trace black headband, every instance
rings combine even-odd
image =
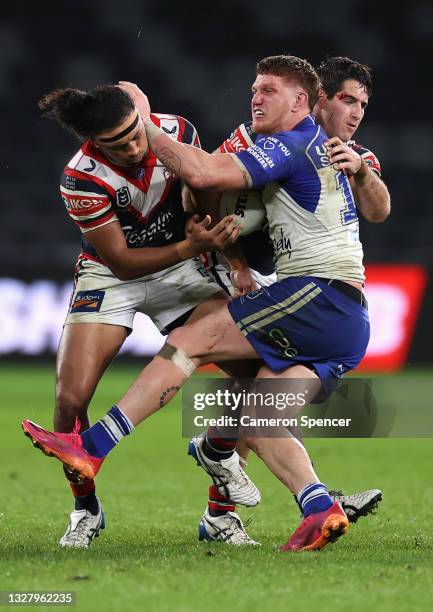
[[[137,125],[139,120],[139,113],[137,113],[136,117],[132,123],[126,128],[123,131],[116,135],[108,138],[104,138],[98,137],[98,140],[102,142],[107,143],[113,142],[122,138],[132,131]]]

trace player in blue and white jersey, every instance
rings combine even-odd
[[[319,65],[318,72],[321,82],[318,100],[313,113],[329,137],[328,143],[331,147],[331,160],[346,161],[345,171],[348,176],[357,208],[369,222],[383,222],[390,213],[390,197],[386,186],[381,177],[381,165],[375,154],[352,139],[362,120],[372,93],[372,80],[370,67],[346,57],[328,57]],[[241,278],[244,284],[236,287],[238,294],[247,293],[249,273],[259,287],[265,287],[276,281],[274,254],[266,224],[262,229],[240,237],[237,243],[241,248],[244,259],[238,255],[229,261],[222,253],[215,252],[208,255],[209,269],[219,284],[225,287],[228,293],[235,295],[232,279]],[[220,539],[227,543],[239,543],[236,530],[232,528],[232,518],[237,506],[233,502],[220,494],[216,485],[211,485],[209,491],[207,507],[200,523],[200,536],[210,539]],[[375,510],[382,496],[380,489],[371,489],[345,496],[341,491],[331,491],[333,499],[339,501],[351,522]],[[218,153],[238,153],[251,147],[257,138],[250,121],[239,125],[220,146]],[[236,450],[245,461],[249,453],[248,447],[239,441]],[[243,191],[238,193],[238,201],[247,202],[251,191]],[[241,543],[250,543],[244,534]]]
[[[353,137],[362,120],[372,93],[372,82],[371,69],[367,66],[346,57],[328,57],[319,64],[318,73],[321,83],[318,100],[313,112],[317,120],[330,138],[329,143],[332,156],[331,160],[346,161],[345,171],[348,176],[356,205],[364,218],[371,222],[383,222],[390,213],[390,197],[386,186],[381,177],[381,167],[377,156],[370,150],[354,141]],[[274,281],[273,251],[268,246],[267,229],[240,237],[239,242],[248,264],[259,286],[266,286]],[[252,122],[246,122],[235,129],[219,148],[219,152],[231,153],[243,151],[255,142],[257,136],[252,127]],[[225,285],[228,291],[233,291],[226,269],[227,265],[217,254],[211,260],[213,264],[211,269],[217,280]]]
[[[194,189],[228,190],[245,188],[262,189],[277,263],[278,282],[257,292],[235,299],[194,323],[171,333],[164,347],[147,367],[116,406],[112,407],[103,419],[81,435],[51,433],[25,419],[23,425],[26,431],[43,450],[54,455],[82,478],[95,475],[110,451],[143,420],[167,402],[189,377],[197,365],[222,360],[262,358],[259,378],[280,379],[300,378],[311,381],[311,389],[330,393],[342,375],[357,365],[364,355],[369,339],[368,312],[362,290],[364,272],[356,211],[348,180],[343,171],[331,166],[327,144],[328,137],[311,114],[319,92],[319,80],[313,68],[304,60],[291,56],[275,56],[259,61],[252,99],[253,130],[259,134],[254,145],[240,154],[212,155],[171,139],[147,118],[145,124],[150,147],[165,166],[182,178]],[[281,550],[309,550],[321,548],[345,533],[349,521],[339,503],[334,503],[315,473],[305,449],[293,438],[248,438],[247,442],[268,467],[297,497],[305,519]],[[209,472],[219,466],[217,477],[221,480],[229,455],[225,450],[220,458],[206,461],[205,442],[195,444],[194,451]],[[222,485],[242,485],[225,481]]]
[[[330,152],[332,156],[331,161],[338,156],[347,163],[345,169],[348,176],[358,211],[370,222],[383,222],[390,213],[390,198],[388,190],[381,177],[381,165],[376,155],[370,150],[354,141],[353,137],[363,119],[372,91],[371,68],[346,57],[328,57],[319,64],[318,72],[321,82],[318,100],[314,109],[314,115],[329,137],[328,144],[333,145]],[[237,243],[241,246],[246,262],[259,286],[267,286],[276,280],[271,273],[275,268],[273,261],[273,249],[269,247],[269,234],[266,228],[245,236],[240,236]],[[217,530],[213,528],[214,524],[220,528],[230,523],[231,513],[237,509],[233,503],[220,494],[214,485],[209,488],[208,506],[202,519],[202,530],[207,529],[209,537],[219,538]],[[382,496],[380,489],[372,489],[345,496],[339,491],[332,491],[332,497],[340,502],[351,522],[356,522],[358,518],[375,509]],[[252,122],[246,122],[237,127],[218,149],[222,153],[234,153],[244,151],[256,141],[258,135],[253,131]],[[222,255],[215,253],[211,258],[213,265],[210,269],[216,279],[232,292],[230,268]],[[249,449],[239,442],[236,449],[243,459],[247,458]],[[257,270],[265,270],[267,275],[262,277],[257,274]],[[225,531],[222,535],[225,542],[230,542]],[[240,192],[245,199],[250,192]],[[235,263],[239,269],[239,257]]]

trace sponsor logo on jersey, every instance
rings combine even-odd
[[[71,314],[79,312],[99,312],[105,295],[105,291],[101,290],[95,290],[93,291],[81,291],[77,293],[71,306],[70,311]]]
[[[279,352],[285,357],[290,359],[296,356],[300,352],[296,348],[291,345],[291,343],[280,328],[276,327],[269,330],[268,334],[272,342]]]
[[[279,228],[279,236],[276,232],[276,237],[272,239],[273,246],[275,255],[289,254],[290,258],[292,248],[290,239],[285,234],[282,228]]]
[[[237,136],[235,132],[230,138],[228,142],[230,143],[231,147],[235,152],[239,152],[243,151],[247,148],[244,142]]]
[[[157,242],[170,240],[173,236],[173,231],[169,226],[174,219],[174,215],[172,210],[168,210],[163,212],[153,221],[145,227],[138,229],[125,226],[122,228],[125,234],[126,241],[129,247],[135,248],[140,247],[147,242]]]
[[[107,195],[99,198],[93,198],[82,196],[67,196],[64,194],[62,194],[62,198],[68,211],[72,211],[94,209],[96,212],[102,206],[106,205],[108,200]]]
[[[221,152],[241,152],[247,149],[255,140],[256,135],[253,131],[251,122],[242,124],[233,131],[231,133],[228,139],[224,141],[220,148]]]
[[[284,143],[280,142],[278,142],[278,149],[283,152],[283,154],[287,157],[289,157],[291,154],[290,150],[287,147]]]
[[[252,144],[248,149],[248,151],[264,169],[269,168],[274,168],[275,164],[271,157],[265,152],[263,148],[262,148],[256,144]],[[264,138],[260,141],[265,140]]]
[[[96,167],[96,162],[92,159],[89,160],[90,166],[89,166],[85,168],[84,167],[84,171],[88,172],[92,172]]]
[[[314,161],[319,163],[315,163],[317,169],[318,168],[323,167],[327,167],[331,165],[329,159],[327,155],[327,150],[323,143],[322,145],[316,145],[315,148],[316,157],[313,156]]]
[[[244,192],[240,193],[237,199],[235,207],[234,214],[240,217],[245,217],[245,214],[248,201],[248,192]]]

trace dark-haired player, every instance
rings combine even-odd
[[[190,259],[209,247],[223,248],[236,237],[238,231],[224,221],[208,231],[209,219],[189,221],[190,231],[186,239],[184,229],[187,218],[182,205],[181,183],[150,151],[142,119],[130,96],[117,86],[104,86],[86,92],[73,89],[56,90],[43,97],[39,104],[42,113],[76,135],[84,143],[64,168],[60,189],[67,212],[82,232],[82,247],[75,269],[75,284],[57,356],[55,428],[66,433],[72,431],[76,419],[83,430],[89,426],[88,406],[99,380],[132,329],[135,312],[144,312],[165,333],[186,321],[195,320],[228,299],[216,283],[203,276],[198,261]],[[92,479],[81,485],[66,472],[76,501],[68,528],[59,544],[69,547],[87,547],[104,525],[104,516]],[[199,146],[197,131],[186,119],[174,115],[152,114],[150,120],[173,140]]]
[[[385,183],[381,178],[381,168],[379,160],[372,151],[354,141],[353,137],[364,117],[372,91],[372,76],[370,67],[346,57],[328,57],[319,65],[318,74],[321,81],[321,87],[314,113],[318,121],[330,138],[327,144],[331,162],[337,164],[348,176],[357,207],[365,219],[371,222],[382,222],[390,215],[390,196]]]

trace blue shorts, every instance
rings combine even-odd
[[[326,280],[315,277],[289,277],[269,286],[233,300],[228,305],[231,315],[242,332],[269,368],[276,373],[298,364],[304,365],[315,371],[321,379],[323,396],[327,396],[333,391],[342,375],[357,366],[366,352],[370,333],[368,309],[352,297],[329,285]],[[360,292],[348,285],[353,294],[361,296]]]

